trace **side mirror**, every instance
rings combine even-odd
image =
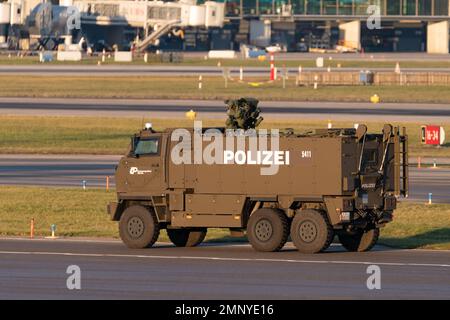
[[[137,141],[137,137],[135,135],[131,137],[131,140],[130,145],[131,143],[130,152],[130,156],[135,158],[139,157],[135,154],[135,149]]]

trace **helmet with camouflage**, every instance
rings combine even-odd
[[[252,98],[242,98],[235,100],[226,100],[225,102],[227,105],[227,112],[228,118],[226,122],[226,129],[242,129],[246,130],[255,128],[262,122],[263,118],[259,116],[261,111],[258,105],[259,100]]]

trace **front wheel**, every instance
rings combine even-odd
[[[160,230],[158,222],[155,213],[140,205],[133,205],[135,206],[128,207],[121,216],[119,224],[119,233],[122,240],[127,247],[135,249],[140,249],[150,247],[155,243],[159,236]]]
[[[322,211],[309,209],[301,210],[294,217],[291,227],[291,238],[299,252],[308,254],[317,253],[326,250],[330,245],[334,236],[332,227],[328,221],[326,214]]]
[[[371,250],[378,240],[380,231],[379,232],[379,228],[376,228],[368,230],[360,230],[354,233],[344,233],[338,234],[339,240],[343,246],[345,248],[349,251],[354,252],[365,252]]]
[[[202,228],[200,229],[167,229],[167,233],[169,238],[174,245],[178,247],[193,247],[199,245],[205,239],[207,232],[207,228]]]
[[[255,211],[250,217],[247,227],[247,234],[249,242],[255,250],[269,252],[280,250],[286,242],[289,234],[289,223],[287,218],[283,211],[277,209],[267,208],[262,208]]]

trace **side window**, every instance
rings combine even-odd
[[[366,173],[368,168],[370,171],[377,168],[378,164],[378,150],[376,149],[366,149],[364,150],[363,159],[363,168],[365,168],[365,171]]]
[[[136,144],[134,154],[139,156],[142,155],[157,155],[159,152],[159,139],[157,138],[149,138],[145,139],[139,139]]]

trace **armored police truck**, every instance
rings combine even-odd
[[[335,235],[348,251],[369,251],[379,238],[380,228],[391,221],[399,197],[408,195],[408,141],[405,129],[386,124],[380,133],[369,133],[365,124],[356,128],[322,129],[300,134],[290,130],[250,134],[240,131],[230,133],[224,128],[199,128],[167,129],[161,132],[154,131],[150,125],[132,137],[128,150],[117,166],[116,175],[117,201],[108,205],[108,212],[112,220],[119,221],[120,238],[129,248],[144,248],[152,246],[157,240],[161,229],[166,229],[170,239],[176,246],[185,247],[196,246],[203,241],[209,228],[227,228],[234,234],[246,235],[253,248],[259,251],[276,251],[281,249],[290,237],[298,250],[303,253],[316,253],[327,250]]]

